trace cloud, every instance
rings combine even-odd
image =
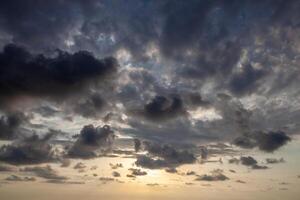
[[[94,57],[90,52],[84,51],[80,51],[73,54],[59,50],[56,56],[52,57],[47,57],[44,55],[33,55],[25,49],[19,46],[12,44],[5,46],[3,50],[0,54],[0,61],[1,71],[0,79],[1,101],[6,102],[11,98],[18,96],[25,95],[36,97],[48,97],[61,98],[72,92],[79,92],[81,89],[94,82],[95,83],[99,80],[103,80],[106,76],[116,71],[118,64],[115,58],[107,58],[100,60]]]
[[[284,145],[292,139],[284,132],[282,131],[271,131],[269,132],[257,132],[250,135],[245,136],[236,138],[234,142],[234,144],[241,147],[248,148],[258,147],[260,150],[268,152],[272,152],[278,149]]]
[[[79,162],[72,168],[77,169],[82,169],[86,168],[86,165],[84,163],[80,162]]]
[[[2,164],[0,164],[0,172],[9,172],[18,171],[18,168],[12,165]]]
[[[178,166],[184,164],[195,163],[196,159],[195,155],[191,153],[186,150],[177,150],[173,147],[168,145],[160,145],[155,143],[145,142],[144,141],[145,148],[148,152],[148,155],[142,155],[138,156],[136,161],[135,164],[142,167],[153,169],[162,168],[166,168],[166,167],[170,168]]]
[[[252,93],[258,86],[258,82],[261,78],[267,74],[266,70],[264,69],[256,69],[250,64],[248,64],[243,67],[242,72],[240,72],[234,75],[233,76],[230,81],[229,83],[229,87],[231,91],[237,95],[243,95],[248,93]]]
[[[34,112],[39,114],[44,117],[52,117],[59,113],[60,111],[56,109],[51,107],[52,106],[43,106],[36,108],[33,110]]]
[[[123,164],[122,163],[118,163],[114,164],[111,163],[109,164],[112,169],[114,169],[123,168]]]
[[[257,164],[257,162],[253,157],[249,156],[247,157],[241,157],[240,159],[242,164],[247,166],[251,166]]]
[[[45,166],[41,166],[29,167],[25,167],[20,170],[23,172],[30,172],[34,174],[39,177],[47,179],[56,180],[66,180],[67,178],[68,177],[58,175],[56,171],[49,165]]]
[[[141,147],[141,141],[138,139],[134,139],[134,148],[136,152],[140,151]]]
[[[131,171],[132,174],[130,175],[137,176],[143,176],[147,175],[147,172],[145,171],[143,171],[140,169],[131,168],[127,170]]]
[[[103,110],[105,106],[106,102],[105,101],[101,96],[100,94],[96,93],[90,95],[82,102],[80,102],[75,106],[74,111],[75,113],[87,118],[95,118],[99,117],[99,115]]]
[[[50,133],[51,134],[47,134],[43,137],[39,137],[39,136],[35,134],[18,142],[13,143],[8,145],[5,145],[1,146],[0,151],[0,160],[11,164],[17,164],[15,165],[24,164],[36,164],[40,163],[53,161],[57,159],[56,153],[55,152],[51,144],[49,144],[49,140],[54,135]]]
[[[29,117],[24,114],[25,113],[19,112],[15,112],[13,113],[9,113],[5,115],[2,115],[0,119],[0,139],[7,140],[9,139],[10,140],[16,137],[21,132],[22,132],[21,126],[29,122]]]
[[[220,170],[215,170],[211,172],[211,175],[206,174],[202,175],[198,175],[198,177],[194,180],[199,181],[224,181],[230,179],[222,173],[224,171]]]
[[[114,171],[113,173],[112,171],[112,176],[115,177],[120,177],[122,175],[118,172]]]
[[[29,181],[33,181],[37,180],[33,177],[20,177],[16,175],[12,175],[8,177],[4,180],[11,181],[27,181],[25,182]]]
[[[241,163],[246,166],[249,166],[253,169],[268,169],[268,167],[266,166],[262,166],[257,164],[259,163],[252,157],[251,156],[245,157],[242,156],[240,159]]]
[[[274,158],[266,158],[266,163],[268,164],[272,164],[283,163],[286,161],[282,158],[278,159]]]
[[[81,130],[79,135],[76,135],[77,139],[70,149],[68,150],[68,154],[70,157],[81,158],[88,158],[95,157],[96,155],[96,150],[98,150],[101,148],[105,148],[109,147],[112,143],[114,138],[114,133],[110,126],[106,125],[102,127],[95,127],[92,125],[86,125]]]
[[[171,173],[175,173],[179,172],[175,169],[177,168],[169,168],[165,169],[166,172]]]
[[[174,97],[168,98],[164,96],[155,96],[150,102],[145,105],[143,110],[141,111],[133,111],[133,114],[138,116],[141,115],[145,117],[147,119],[156,122],[167,120],[169,120],[186,114],[185,107],[184,109],[183,103],[180,97]]]
[[[111,1],[59,1],[55,0],[43,3],[30,0],[26,3],[13,0],[0,3],[0,46],[4,47],[0,55],[0,109],[6,112],[0,122],[0,138],[14,139],[16,133],[23,131],[23,125],[11,126],[8,122],[8,109],[22,108],[41,115],[43,119],[42,128],[49,126],[55,127],[73,114],[73,123],[77,125],[77,114],[91,120],[106,120],[117,130],[133,137],[156,141],[164,144],[171,143],[182,143],[229,142],[233,140],[236,145],[245,148],[257,148],[263,151],[272,152],[287,144],[293,134],[299,133],[299,82],[299,42],[298,35],[299,3],[295,1],[235,1],[227,3],[207,0],[182,2],[164,1],[132,1],[125,3],[111,3]],[[186,161],[176,148],[175,157],[150,153],[138,158],[139,163],[153,167],[173,167],[185,163],[192,163],[192,159]],[[86,137],[80,135],[67,151],[70,157],[85,158],[97,156],[97,151],[110,145],[98,144],[98,138],[95,145],[90,142],[85,142]],[[36,102],[36,110],[27,107],[28,97],[38,98],[41,102]],[[43,106],[53,100],[71,100],[54,106]],[[217,150],[208,150],[208,156],[222,152],[221,148]],[[122,66],[118,71],[117,59],[110,57],[99,60],[99,57],[115,56]],[[108,87],[105,82],[114,79],[115,87]],[[204,160],[207,156],[204,149],[202,155]],[[135,150],[139,149],[137,142]],[[106,89],[99,89],[100,85]],[[67,125],[69,129],[76,129]]]

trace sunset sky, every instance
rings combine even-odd
[[[299,200],[300,194],[300,1],[296,0],[49,0],[2,0],[0,4],[0,200],[94,200],[98,199],[117,200],[179,200],[183,199],[230,200]]]

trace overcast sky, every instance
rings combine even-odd
[[[247,184],[242,175],[233,182],[230,174],[236,174],[231,165],[250,171],[270,171],[265,174],[256,174],[257,182],[268,189],[266,181],[278,172],[290,171],[289,177],[280,177],[279,190],[286,193],[290,182],[296,181],[300,174],[294,166],[300,167],[298,152],[300,127],[300,2],[296,0],[180,0],[176,1],[116,0],[11,0],[0,1],[0,175],[4,189],[0,193],[11,199],[13,188],[5,188],[9,181],[23,183],[31,181],[44,182],[44,190],[50,192],[53,183],[84,185],[88,180],[71,172],[74,168],[85,173],[87,168],[95,166],[108,170],[107,174],[89,175],[102,182],[125,182],[117,168],[123,168],[128,178],[151,176],[143,182],[151,189],[165,184],[171,188],[174,180],[188,187],[202,181],[207,184],[217,181],[231,181],[235,184]],[[289,194],[282,193],[283,197],[295,198],[300,193],[293,189]],[[241,199],[243,189],[239,188],[234,198]],[[264,199],[276,197],[276,193],[270,191],[270,196],[259,196]],[[150,196],[136,193],[136,198],[146,199]],[[195,180],[186,180],[183,173],[193,176]],[[160,198],[165,199],[177,196],[173,193]],[[180,190],[177,195],[184,195],[190,191]],[[193,198],[199,198],[197,191],[192,191]],[[214,189],[220,193],[227,185]],[[118,194],[122,194],[121,186],[117,185]],[[144,180],[131,179],[134,184]],[[188,174],[188,169],[199,166]],[[28,199],[32,198],[32,192],[28,192]],[[159,180],[150,183],[151,177]],[[251,195],[244,199],[258,198]],[[203,196],[210,198],[211,192]],[[156,196],[164,193],[156,191]],[[202,165],[205,170],[199,172]],[[103,191],[107,196],[110,191]],[[217,199],[224,199],[219,194]]]

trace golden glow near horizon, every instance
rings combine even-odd
[[[151,199],[155,198],[164,199],[183,199],[189,196],[189,199],[197,199],[201,198],[210,199],[272,199],[279,199],[284,197],[287,199],[296,199],[299,194],[300,174],[299,170],[300,162],[298,154],[300,141],[295,140],[277,152],[271,155],[254,151],[247,152],[247,155],[254,155],[261,165],[267,157],[285,158],[285,163],[281,163],[269,165],[269,169],[263,170],[251,170],[244,165],[228,164],[228,160],[232,156],[222,156],[222,163],[212,161],[218,161],[219,157],[208,159],[213,162],[189,164],[181,166],[177,168],[177,173],[169,173],[162,169],[146,169],[140,168],[134,165],[135,159],[124,157],[102,157],[88,160],[72,159],[69,167],[61,167],[60,164],[48,164],[60,175],[68,177],[65,183],[47,183],[45,179],[36,177],[36,181],[31,182],[19,181],[1,181],[1,185],[0,189],[1,199],[16,199],[21,198],[25,200],[30,200],[51,199],[88,199],[92,200],[101,198],[118,199]],[[191,170],[200,175],[207,174],[214,170],[223,170],[223,173],[230,179],[225,181],[196,181],[194,176],[189,176],[185,174]],[[35,175],[26,173],[21,171],[3,172],[0,175],[1,180],[13,174],[22,177],[29,177]],[[129,168],[138,168],[148,173],[146,175],[133,178],[127,176],[130,172]],[[77,169],[73,168],[79,162],[83,163],[84,167]],[[112,171],[120,172],[120,177],[112,177]],[[111,165],[115,165],[120,162],[122,166],[112,170]],[[109,178],[115,178],[114,182]],[[45,163],[39,166],[46,166]]]

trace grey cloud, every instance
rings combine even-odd
[[[252,157],[251,156],[245,157],[242,156],[240,159],[241,163],[246,166],[249,166],[253,169],[268,169],[268,167],[266,166],[262,166],[257,164],[259,163]]]
[[[46,117],[52,117],[59,113],[60,111],[56,109],[49,106],[43,106],[36,108],[33,110],[35,113],[39,113],[41,116]]]
[[[41,177],[46,179],[57,180],[66,180],[67,178],[67,177],[56,174],[58,173],[49,165],[45,166],[44,166],[26,167],[21,169],[21,171],[26,172],[30,172],[35,174],[36,176]]]
[[[266,163],[268,164],[272,164],[283,163],[286,161],[282,158],[278,159],[274,158],[266,158]]]
[[[248,93],[252,93],[258,86],[258,82],[261,78],[267,74],[267,71],[264,69],[256,69],[250,64],[248,64],[243,67],[242,72],[240,72],[236,74],[234,74],[229,83],[229,87],[232,92],[237,95],[243,95]]]
[[[120,177],[122,175],[118,172],[114,171],[113,173],[112,171],[112,176],[115,177]]]
[[[0,172],[9,172],[18,171],[18,168],[14,166],[5,164],[0,164]]]
[[[89,95],[85,100],[84,98],[83,102],[78,102],[78,104],[74,107],[74,111],[75,113],[83,116],[83,117],[92,118],[96,118],[100,116],[99,114],[103,111],[104,108],[106,103],[104,99],[102,98],[100,94],[97,93]]]
[[[230,179],[228,177],[224,175],[222,170],[216,169],[218,170],[214,170],[210,173],[212,174],[197,175],[198,177],[194,180],[199,181],[225,181]]]
[[[242,164],[247,166],[251,166],[257,164],[257,162],[253,157],[249,156],[247,157],[241,157],[240,159]]]
[[[13,113],[9,113],[5,115],[2,115],[0,119],[0,139],[2,139],[6,140],[15,138],[21,131],[22,133],[21,126],[29,122],[29,118],[24,113],[20,112],[15,112]]]
[[[258,147],[260,150],[268,152],[272,152],[278,149],[290,141],[291,139],[285,132],[281,131],[272,131],[268,132],[257,132],[250,134],[246,136],[236,138],[234,142],[234,144],[241,147],[248,148]]]
[[[140,151],[141,147],[141,141],[138,139],[134,139],[134,148],[136,152]]]
[[[79,135],[76,135],[77,139],[70,149],[68,151],[68,155],[71,157],[84,158],[88,158],[95,157],[96,155],[96,150],[98,150],[101,148],[105,148],[109,147],[112,143],[114,138],[114,131],[109,127],[111,126],[106,125],[102,127],[95,127],[92,125],[86,125],[81,130]]]
[[[20,177],[16,175],[12,175],[8,177],[4,180],[11,181],[34,181],[37,180],[33,177]]]
[[[138,166],[139,166],[152,169],[163,168],[170,168],[178,166],[184,164],[192,163],[196,162],[196,158],[194,154],[191,153],[186,150],[177,150],[171,146],[167,145],[161,145],[153,143],[146,142],[144,144],[145,146],[145,150],[147,150],[149,155],[141,155],[137,157],[137,161],[134,163]],[[154,157],[159,157],[157,158]]]
[[[169,120],[177,117],[186,114],[185,107],[184,109],[183,103],[180,97],[176,97],[168,98],[164,96],[155,96],[150,102],[145,105],[143,110],[142,111],[138,111],[134,114],[138,116],[141,115],[152,121],[156,122],[160,121]]]
[[[94,57],[90,52],[82,51],[72,54],[59,50],[55,57],[47,57],[44,55],[33,55],[25,49],[13,44],[11,44],[4,47],[3,51],[0,55],[1,74],[0,79],[1,101],[8,101],[8,99],[16,96],[21,95],[52,97],[61,97],[65,96],[72,91],[73,92],[78,92],[87,85],[91,84],[91,81],[96,82],[99,78],[103,80],[108,75],[115,71],[118,65],[116,59],[112,58],[107,58],[100,60]]]
[[[147,175],[147,172],[143,171],[140,169],[131,168],[127,170],[131,171],[132,175],[135,176],[143,176]]]
[[[20,141],[7,145],[3,145],[0,149],[0,160],[9,163],[18,165],[19,164],[34,164],[53,161],[57,159],[57,156],[51,144],[49,144],[49,140],[52,136],[52,134],[47,134],[43,137],[39,137],[38,135],[34,134],[34,135],[30,137]]]

